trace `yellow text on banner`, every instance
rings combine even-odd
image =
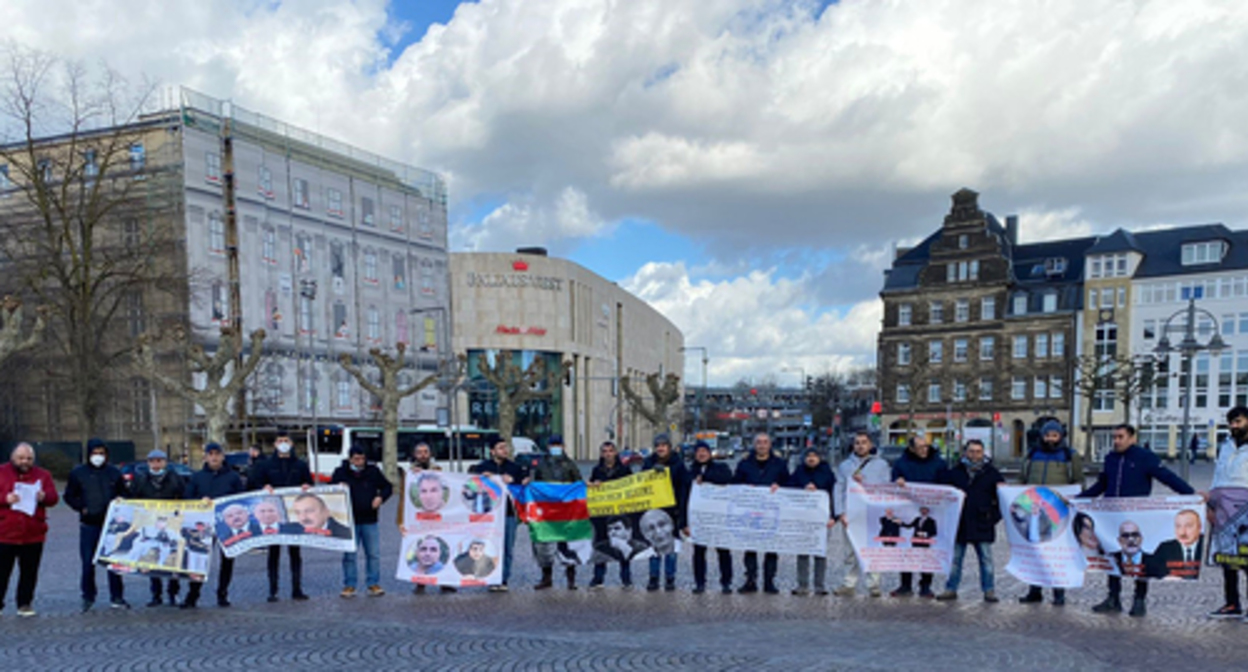
[[[621,515],[671,507],[676,503],[670,476],[667,470],[647,470],[622,479],[609,481],[588,489],[587,501],[590,517]]]

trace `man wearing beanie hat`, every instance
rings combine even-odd
[[[137,499],[164,500],[180,500],[184,497],[186,485],[182,477],[168,468],[167,455],[163,450],[155,449],[147,454],[147,472],[136,472],[134,479],[128,483],[128,496]],[[157,607],[163,605],[162,596],[163,583],[161,578],[150,577],[151,598],[147,607]],[[168,578],[167,585],[168,604],[172,606],[176,605],[180,585],[177,578]]]
[[[683,518],[688,526],[688,503],[693,485],[728,485],[732,482],[733,474],[726,465],[714,461],[710,445],[700,439],[694,446],[694,461],[689,470],[684,501],[685,508]],[[694,544],[693,565],[695,585],[692,593],[699,594],[705,592],[707,576],[707,546]],[[729,549],[717,548],[719,575],[722,594],[732,594],[731,584],[733,578],[732,557]],[[686,525],[684,532],[686,536],[691,536],[691,530]]]
[[[816,448],[807,448],[804,453],[802,463],[794,469],[785,487],[825,492],[828,499],[830,516],[826,526],[830,529],[834,526],[838,517],[835,505],[834,490],[838,478]],[[801,596],[810,595],[811,577],[811,555],[798,555],[796,565],[798,587],[792,591],[793,595]],[[814,556],[813,588],[816,595],[825,596],[829,593],[826,589],[827,556]]]
[[[94,555],[103,531],[108,508],[113,499],[122,496],[125,492],[124,479],[119,469],[108,463],[108,449],[104,442],[96,437],[88,441],[88,463],[76,467],[70,472],[63,498],[68,506],[79,513],[80,520],[79,551],[82,569],[80,586],[83,613],[91,609],[97,596]],[[129,605],[124,598],[124,586],[120,575],[106,571],[108,581],[111,607],[117,609],[128,609]]]
[[[1020,476],[1022,484],[1033,485],[1078,485],[1082,488],[1084,481],[1084,471],[1082,459],[1078,452],[1072,450],[1065,441],[1065,432],[1061,424],[1055,420],[1050,420],[1042,424],[1040,442],[1028,455],[1024,461]],[[1023,604],[1043,602],[1042,588],[1038,586],[1031,586],[1027,594],[1018,600]],[[1062,607],[1065,603],[1065,590],[1061,588],[1053,588],[1053,605]]]

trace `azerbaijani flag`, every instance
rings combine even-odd
[[[528,524],[531,539],[536,542],[553,542],[587,540],[593,538],[593,527],[589,519],[586,485],[582,482],[565,484],[561,483],[533,482],[526,486],[510,485],[510,491],[515,501],[519,519]]]

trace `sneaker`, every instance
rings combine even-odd
[[[691,592],[696,595],[704,594],[706,591],[706,586],[702,584],[698,584],[693,588]]]
[[[423,584],[417,584],[413,589],[412,593],[415,595],[423,595],[426,591],[426,586]]]
[[[997,603],[1000,601],[994,591],[988,591],[984,593],[983,600],[987,603]]]
[[[752,594],[758,592],[758,588],[756,584],[752,581],[748,581],[739,588],[737,592],[740,594]]]
[[[270,594],[267,599],[267,602],[271,603],[275,603],[278,602],[280,598],[275,594]]]
[[[301,591],[292,593],[292,600],[297,601],[306,601],[310,599],[308,596]],[[353,594],[355,589],[352,589]]]
[[[882,597],[882,591],[879,587],[869,589],[869,596],[873,598],[878,598]]]
[[[1129,612],[1129,616],[1134,617],[1144,617],[1147,612],[1145,599],[1137,597],[1133,599],[1132,607]]]
[[[131,605],[123,599],[119,600],[113,601],[110,602],[110,608],[116,610],[127,610],[131,609]]]
[[[34,617],[36,614],[36,612],[31,605],[24,606],[19,606],[17,610],[17,615],[20,617]]]
[[[1208,614],[1208,617],[1212,619],[1226,619],[1239,618],[1243,616],[1243,610],[1239,607],[1228,604]]]
[[[856,589],[845,586],[841,586],[832,592],[834,596],[843,598],[854,597],[856,594]]]
[[[604,589],[604,583],[599,581],[591,581],[588,587],[588,590],[593,591],[600,591]]]
[[[1114,597],[1107,597],[1105,600],[1092,607],[1092,612],[1104,614],[1108,613],[1121,613],[1122,609],[1121,603],[1119,599]]]
[[[939,601],[954,601],[958,599],[957,592],[950,590],[946,590],[935,596],[935,599]]]
[[[935,593],[929,589],[921,589],[919,595],[920,598],[927,599],[932,599],[936,597]]]
[[[825,597],[829,595],[829,591],[823,588],[814,590],[814,595],[820,597]]]
[[[505,582],[504,584],[500,584],[496,586],[498,592],[502,592],[504,593],[509,592],[509,587]]]
[[[770,595],[776,595],[780,593],[779,589],[772,583],[767,583],[764,588],[764,593]]]
[[[369,597],[379,597],[385,595],[385,591],[381,586],[377,585],[370,585],[367,590]]]
[[[721,595],[730,595],[734,593],[730,585],[722,585],[721,588]]]
[[[1039,591],[1030,591],[1018,599],[1018,602],[1022,604],[1037,604],[1043,602],[1043,594]]]
[[[163,605],[163,599],[158,596],[153,598],[145,605],[150,608],[159,607]]]
[[[1061,607],[1066,605],[1066,598],[1064,590],[1060,591],[1054,591],[1054,595],[1052,601],[1053,606]]]
[[[81,603],[80,610],[81,613],[85,613],[89,612],[92,608],[94,603],[92,600],[88,600],[84,599]]]
[[[889,595],[894,598],[907,598],[913,596],[913,589],[906,589],[898,588],[897,590],[891,591]]]
[[[647,584],[646,589],[649,592],[654,592],[660,590],[659,581],[657,577],[652,577]]]
[[[217,606],[220,608],[228,608],[232,606],[230,602],[227,597],[219,596],[217,600]],[[191,607],[194,608],[196,602],[192,601],[191,603]]]
[[[356,594],[356,589],[353,587],[346,587],[341,590],[340,596],[344,598],[353,598]]]
[[[487,591],[494,593],[502,592],[504,587],[500,584],[496,585],[492,585],[488,587]]]
[[[664,592],[672,592],[676,590],[676,585],[674,580],[666,580],[664,587]]]
[[[810,590],[803,588],[796,588],[791,591],[792,596],[800,596],[804,597],[810,595]]]
[[[457,593],[457,588],[452,586],[440,586],[438,590],[442,593]]]

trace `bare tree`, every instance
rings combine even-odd
[[[41,343],[46,326],[44,316],[47,310],[39,310],[34,327],[27,335],[23,333],[23,305],[21,300],[11,296],[5,296],[1,305],[4,315],[4,323],[0,330],[0,365],[14,355],[33,348]]]
[[[646,374],[645,381],[650,399],[649,403],[632,388],[630,377],[626,376],[621,378],[621,388],[633,411],[643,417],[656,431],[663,432],[668,430],[670,406],[680,400],[680,377],[672,372],[661,377],[659,373]]]
[[[169,226],[155,223],[162,216],[173,217],[178,208],[172,200],[155,198],[161,188],[147,168],[139,118],[154,87],[133,88],[107,68],[93,74],[79,64],[63,62],[45,53],[9,46],[0,56],[0,127],[11,131],[0,143],[0,162],[8,169],[3,181],[14,197],[0,200],[0,253],[5,261],[3,279],[48,309],[50,346],[62,360],[47,368],[68,376],[80,432],[85,436],[101,433],[104,410],[111,401],[110,372],[124,366],[135,345],[136,328],[126,334],[123,320],[146,293],[185,291],[188,273],[172,261],[173,237]]]
[[[257,329],[250,336],[250,351],[240,365],[236,356],[242,351],[242,337],[240,332],[232,327],[225,327],[217,349],[210,357],[202,346],[189,340],[186,331],[180,328],[174,331],[174,338],[185,352],[190,375],[175,377],[165,372],[157,360],[153,345],[159,339],[145,334],[138,339],[134,366],[139,374],[163,386],[175,394],[200,406],[205,414],[207,429],[206,441],[226,445],[227,439],[226,433],[232,416],[233,402],[261,360],[266,331]],[[200,373],[206,378],[203,388],[196,387],[194,377]]]
[[[540,357],[536,358],[523,371],[513,360],[513,351],[501,349],[496,356],[494,365],[490,364],[485,353],[479,354],[477,360],[478,368],[484,378],[496,389],[498,396],[498,429],[501,439],[510,443],[514,431],[517,411],[525,403],[531,400],[552,397],[564,377],[571,367],[571,362],[565,360],[555,369],[549,370],[544,359]]]
[[[1074,392],[1084,399],[1084,441],[1084,459],[1092,459],[1093,411],[1098,394],[1108,391],[1113,392],[1118,389],[1121,374],[1120,370],[1121,358],[1108,358],[1094,354],[1082,354],[1072,362]]]
[[[339,355],[339,364],[380,404],[383,427],[383,452],[382,457],[384,473],[395,474],[398,458],[399,407],[402,400],[443,379],[457,379],[462,376],[464,361],[462,357],[443,361],[438,372],[429,375],[409,386],[402,386],[400,378],[403,371],[409,367],[405,358],[406,344],[400,341],[396,346],[396,355],[391,355],[375,347],[369,351],[380,373],[380,382],[373,382],[367,373],[355,365],[348,354]]]
[[[1151,357],[1131,357],[1123,356],[1116,359],[1115,376],[1116,391],[1124,406],[1124,422],[1128,424],[1132,422],[1132,408],[1135,402],[1142,396],[1152,391],[1156,381],[1156,367],[1155,360]]]

